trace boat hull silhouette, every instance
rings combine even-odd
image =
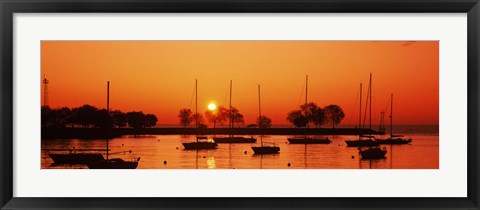
[[[89,169],[136,169],[138,165],[138,161],[125,161],[122,159],[118,158],[114,158],[114,159],[105,160],[93,162],[88,163],[87,165]]]
[[[347,145],[347,147],[358,147],[375,146],[379,146],[379,143],[377,141],[371,140],[346,140],[345,142]]]
[[[103,154],[95,153],[89,154],[81,153],[79,154],[49,154],[49,156],[54,162],[54,164],[86,164],[92,162],[100,161],[104,160]]]
[[[250,137],[251,138],[239,137],[216,137],[212,139],[216,142],[214,143],[256,143],[256,138]]]
[[[330,144],[331,142],[332,141],[327,138],[289,138],[287,139],[290,144]]]
[[[275,146],[261,146],[257,147],[252,147],[252,149],[254,152],[254,154],[274,154],[279,153],[280,149],[279,147]]]
[[[386,144],[395,145],[404,144],[408,144],[412,142],[412,139],[406,139],[400,138],[394,139],[388,138],[390,139],[377,139],[377,142],[380,144]]]
[[[387,152],[386,148],[381,149],[379,148],[370,148],[366,150],[363,150],[359,151],[360,156],[361,154],[362,159],[381,159],[385,158],[385,156]]]
[[[185,150],[192,150],[209,149],[217,149],[218,145],[217,143],[213,142],[189,142],[187,143],[182,143],[183,147],[184,145]]]

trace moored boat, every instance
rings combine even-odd
[[[136,169],[140,160],[140,157],[136,158],[134,158],[130,161],[126,161],[120,158],[115,158],[109,159],[109,140],[107,137],[106,142],[106,159],[87,163],[88,168],[91,169]],[[107,83],[107,113],[110,114],[109,105],[109,80]],[[117,152],[115,153],[120,153],[127,152],[132,153],[131,149],[130,151]]]
[[[140,158],[130,161],[126,161],[120,158],[111,158],[113,159],[102,160],[88,163],[87,165],[89,169],[136,169],[138,165]]]
[[[291,144],[330,144],[332,141],[327,138],[313,138],[306,137],[302,138],[288,138],[288,142]]]
[[[250,137],[214,137],[213,140],[217,143],[254,143],[258,140],[256,138]]]
[[[378,147],[372,147],[365,150],[360,150],[360,147],[359,150],[359,154],[360,154],[362,159],[381,159],[385,158],[385,156],[387,152],[386,148],[384,146],[382,149]]]
[[[390,117],[390,134],[389,138],[385,139],[377,139],[376,141],[380,144],[386,144],[395,145],[408,144],[412,142],[412,140],[411,138],[405,139],[407,138],[403,138],[403,135],[394,135],[393,132],[393,94],[391,94],[391,105],[390,112],[391,110]]]
[[[76,153],[64,154],[52,153],[47,155],[55,162],[52,164],[72,164],[70,165],[79,164],[87,164],[87,163],[99,161],[104,159],[103,155],[99,153]]]
[[[261,110],[260,97],[260,85],[258,85],[258,89],[259,107],[259,115],[258,126],[260,130],[260,146],[253,146],[251,147],[254,152],[254,154],[275,154],[280,152],[280,147],[279,147],[274,144],[270,146],[271,145],[264,145],[263,141],[262,128],[261,120],[262,118]]]
[[[211,149],[217,149],[218,145],[217,143],[216,143],[212,140],[205,137],[202,137],[198,136],[198,131],[196,137],[195,141],[182,143],[183,147],[184,145],[185,150],[192,150]],[[196,78],[195,83],[195,116],[198,116],[198,83]],[[198,130],[198,120],[196,117],[195,122],[195,129]]]
[[[347,145],[347,147],[364,147],[379,146],[379,143],[375,140],[373,136],[365,136],[360,134],[357,140],[346,140],[345,142]],[[370,130],[372,129],[371,126],[372,125],[371,120],[371,114],[372,100],[371,102],[372,96],[371,98],[372,92],[371,88],[372,86],[372,75],[370,72],[369,89],[368,87],[367,98],[367,103],[369,104],[370,112],[370,117],[369,122]],[[358,128],[362,129],[363,128],[362,123],[362,116],[361,118],[362,110],[362,83],[360,83],[360,88],[359,93],[360,97],[359,104],[359,123]],[[367,109],[365,109],[365,116],[367,112]],[[366,139],[363,138],[368,138]]]
[[[327,138],[309,138],[307,135],[307,129],[308,121],[307,124],[305,126],[305,133],[304,137],[296,138],[298,137],[291,138],[287,138],[289,144],[330,144],[332,141]],[[307,105],[308,99],[308,75],[306,75],[305,95],[305,106]]]
[[[235,137],[232,135],[231,135],[227,137],[214,137],[213,140],[217,143],[254,143],[257,141],[256,138],[251,137],[245,138],[247,137]],[[232,114],[232,102],[231,104],[232,98],[232,80],[230,80],[230,93],[229,116],[229,126],[232,130],[234,126],[234,122]]]

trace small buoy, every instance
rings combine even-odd
[[[203,158],[206,158],[204,155]]]
[[[353,160],[355,156],[352,155],[351,157]]]
[[[158,143],[160,140],[157,140]]]
[[[175,148],[178,150],[178,147]]]
[[[288,165],[289,168],[291,165],[291,163],[286,164]]]
[[[340,146],[340,144],[337,145]]]
[[[166,159],[163,163],[164,163],[165,166],[167,163]]]
[[[121,145],[124,146],[124,144]]]
[[[244,154],[247,154],[247,151],[244,151]]]

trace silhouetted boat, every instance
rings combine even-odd
[[[106,159],[87,163],[88,168],[91,169],[135,169],[137,168],[140,157],[136,158],[134,158],[130,161],[126,161],[120,158],[117,158],[109,159],[109,140],[107,137],[106,142]],[[107,83],[107,113],[110,114],[109,107],[109,80]],[[127,151],[130,152],[131,154],[131,151]]]
[[[374,140],[372,136],[367,136],[359,135],[357,140],[346,140],[345,142],[347,145],[347,147],[360,147],[373,146],[377,146],[380,144],[375,140]],[[359,128],[362,129],[362,124],[361,120],[362,120],[361,114],[363,113],[361,112],[362,106],[361,107],[362,100],[362,83],[360,83],[360,89],[359,93],[360,97],[359,108]],[[370,73],[369,89],[367,94],[367,98],[369,98],[370,98],[370,104],[369,102],[370,108],[370,113],[371,111],[371,106],[372,106],[371,102],[371,90],[372,74]],[[369,139],[362,139],[362,137],[366,137]],[[370,117],[370,127],[371,125],[371,115]],[[366,115],[366,111],[365,109],[365,113]],[[367,100],[368,103],[368,99]]]
[[[412,142],[412,140],[411,138],[407,139],[401,138],[404,136],[400,135],[394,135],[393,132],[393,94],[391,94],[391,103],[390,126],[390,137],[386,139],[377,139],[377,142],[380,144],[389,144],[393,145],[408,144]]]
[[[359,154],[360,154],[362,159],[381,159],[385,158],[385,156],[387,152],[386,148],[384,146],[381,150],[379,147],[372,147],[365,150],[361,150],[359,147]]]
[[[138,158],[132,161],[126,161],[120,158],[113,158],[111,159],[110,159],[88,163],[87,165],[89,169],[136,169],[138,166],[138,162],[141,158]]]
[[[280,149],[278,146],[266,146],[262,144],[262,146],[252,146],[252,150],[254,151],[254,154],[272,154],[279,153]]]
[[[261,122],[262,116],[261,112],[260,95],[260,85],[258,85],[258,89],[259,107],[259,124],[258,126],[260,130],[260,139],[261,145],[259,146],[252,146],[252,150],[254,151],[254,154],[274,154],[279,153],[280,149],[277,145],[269,146],[264,145],[263,140],[262,127]]]
[[[53,164],[59,165],[64,164],[86,164],[92,162],[99,161],[104,159],[103,155],[99,153],[76,153],[76,151],[80,151],[74,148],[72,149],[66,150],[60,149],[56,149],[53,151],[69,151],[69,153],[68,154],[56,153],[52,153],[48,154],[49,156],[54,162]],[[79,150],[82,151],[98,151],[96,150]]]
[[[327,138],[311,138],[306,137],[302,138],[288,138],[289,143],[292,144],[330,144],[331,142],[332,141]]]
[[[244,137],[214,137],[213,140],[217,143],[255,143],[257,141],[256,138],[250,137],[248,138]]]
[[[200,139],[197,139],[197,141],[193,142],[182,143],[183,147],[184,145],[185,150],[192,150],[209,149],[217,149],[218,145],[216,142],[207,140],[200,141]]]
[[[364,147],[373,146],[377,146],[380,144],[375,140],[369,139],[366,139],[362,140],[347,140],[345,141],[348,147]]]
[[[212,140],[209,140],[204,137],[199,137],[197,133],[196,137],[196,141],[183,143],[181,144],[184,146],[185,150],[191,150],[210,149],[217,149],[218,146],[219,145]],[[196,78],[195,83],[195,114],[195,127],[197,131],[198,129],[198,83]],[[198,141],[201,140],[203,141]]]
[[[305,127],[305,136],[300,138],[289,138],[287,139],[290,144],[330,144],[331,142],[332,141],[327,138],[308,138],[307,135],[307,129],[308,121],[307,124]],[[307,106],[308,88],[308,75],[306,75],[306,86],[305,91],[306,89],[305,102],[305,106]]]
[[[247,138],[243,137],[235,137],[232,135],[228,136],[230,137],[214,137],[213,140],[217,143],[254,143],[256,142],[256,138],[251,137]],[[232,106],[231,102],[232,100],[232,80],[230,80],[230,96],[229,115],[229,120],[230,120],[229,124],[231,129],[233,129],[233,125]]]

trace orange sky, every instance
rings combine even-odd
[[[298,107],[304,100],[305,74],[309,75],[308,100],[321,106],[336,104],[342,107],[346,115],[342,124],[355,124],[358,120],[358,106],[355,102],[359,89],[359,83],[363,81],[363,108],[365,104],[369,73],[373,73],[373,98],[372,117],[373,124],[378,124],[381,112],[386,108],[391,93],[394,93],[394,124],[438,124],[439,114],[439,43],[435,41],[405,42],[388,41],[41,41],[41,71],[49,80],[49,105],[54,108],[66,106],[73,107],[89,104],[102,108],[106,107],[106,82],[110,80],[110,108],[125,111],[141,111],[157,115],[160,124],[178,124],[177,114],[181,108],[195,108],[193,93],[195,78],[198,78],[199,112],[204,114],[210,101],[214,101],[218,104],[228,106],[229,81],[233,79],[233,106],[237,107],[245,117],[246,124],[253,123],[258,114],[257,84],[261,84],[262,94],[262,114],[272,118],[273,124],[288,124],[285,118],[288,112]]]

